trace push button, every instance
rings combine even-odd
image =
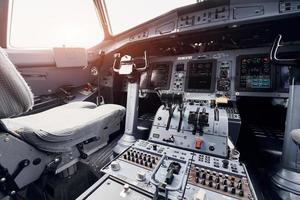
[[[202,144],[203,142],[200,138],[196,138],[195,141],[195,148],[197,149],[201,149]]]

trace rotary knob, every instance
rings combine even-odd
[[[136,179],[139,181],[144,181],[146,179],[146,175],[145,171],[139,171],[136,176]]]
[[[114,171],[119,171],[120,169],[120,165],[117,161],[113,161],[111,164],[111,169]]]

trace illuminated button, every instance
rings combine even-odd
[[[197,149],[201,149],[201,146],[203,142],[200,138],[196,138],[195,141],[195,148]]]

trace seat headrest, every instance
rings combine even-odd
[[[14,116],[19,115],[30,110],[33,106],[34,102],[32,93],[29,87],[23,78],[14,65],[9,59],[5,51],[0,47],[0,119]]]

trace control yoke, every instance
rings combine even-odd
[[[144,63],[143,67],[138,67],[137,63],[141,63],[135,59],[128,55],[121,56],[120,52],[114,55],[113,71],[121,75],[127,76],[128,79],[127,92],[126,117],[124,136],[118,141],[118,145],[114,148],[114,152],[118,154],[123,151],[134,143],[138,137],[137,134],[138,133],[137,128],[137,123],[139,99],[139,93],[140,77],[141,73],[147,70],[148,66],[147,54],[144,50]]]
[[[147,53],[148,52],[144,51],[144,56],[143,61],[144,59],[144,65],[142,68],[138,67],[137,66],[135,62],[138,59],[135,59],[128,55],[125,55],[121,57],[121,55],[120,53],[116,53],[114,56],[114,60],[113,67],[114,72],[118,73],[121,75],[130,75],[134,73],[135,72],[142,72],[146,71],[148,67],[148,62]],[[119,67],[116,66],[119,65]]]

